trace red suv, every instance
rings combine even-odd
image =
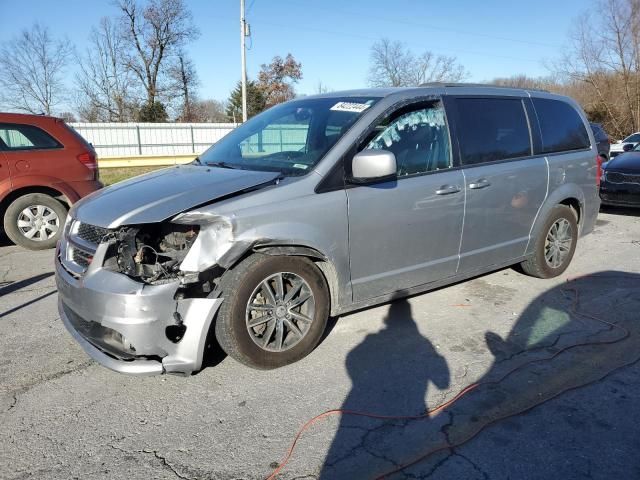
[[[54,247],[63,230],[68,208],[82,197],[102,187],[99,181],[96,153],[92,146],[62,120],[58,118],[36,115],[0,113],[0,213],[6,235],[16,244],[34,250]]]

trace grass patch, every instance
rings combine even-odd
[[[100,179],[105,186],[111,185],[126,179],[166,167],[164,166],[150,166],[148,167],[132,167],[110,168],[104,168],[100,169]]]

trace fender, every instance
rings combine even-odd
[[[5,192],[0,199],[1,201],[12,192],[28,188],[46,188],[55,190],[59,192],[63,195],[70,205],[78,201],[80,197],[67,183],[55,177],[43,176],[30,176],[19,176],[12,179],[12,186],[10,190]]]
[[[569,199],[576,199],[580,206],[578,225],[579,230],[581,233],[584,223],[585,199],[583,190],[577,185],[573,183],[567,183],[555,188],[549,195],[541,207],[538,215],[532,227],[529,242],[525,251],[525,255],[529,255],[533,253],[535,243],[535,239],[537,239],[541,229],[548,217],[552,208],[557,205],[562,203]]]
[[[286,255],[287,256],[303,256],[316,260],[316,264],[324,276],[328,286],[331,300],[330,311],[332,316],[337,315],[341,308],[350,301],[350,297],[345,297],[344,291],[349,290],[347,293],[350,295],[350,289],[340,287],[339,275],[332,261],[324,254],[315,248],[307,246],[295,244],[289,244],[285,241],[278,241],[263,238],[252,242],[242,241],[236,242],[234,246],[219,259],[218,265],[228,269],[233,267],[243,258],[249,253],[253,252],[276,256]]]

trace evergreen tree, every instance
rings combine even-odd
[[[266,107],[266,100],[263,91],[260,89],[255,81],[247,81],[247,117],[250,118],[263,111]],[[242,122],[242,89],[241,82],[238,82],[237,86],[232,92],[229,98],[226,110],[226,113],[230,120],[236,122]]]

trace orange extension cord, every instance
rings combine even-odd
[[[308,420],[298,431],[292,442],[286,455],[277,468],[268,476],[266,480],[274,480],[290,461],[296,445],[302,434],[321,419],[335,415],[346,415],[364,417],[383,420],[413,420],[426,419],[448,407],[464,396],[481,386],[498,384],[517,371],[531,364],[550,361],[562,353],[578,347],[613,344],[624,340],[630,336],[629,330],[624,327],[578,310],[579,306],[579,291],[575,288],[568,288],[564,291],[573,292],[574,296],[572,307],[570,313],[610,326],[609,330],[618,329],[622,331],[623,335],[616,339],[593,342],[584,342],[565,347],[548,357],[528,361],[508,371],[496,380],[473,383],[465,387],[451,399],[421,415],[405,416],[380,415],[367,412],[341,409],[334,409],[326,411]],[[519,415],[547,402],[569,391],[580,388],[586,385],[582,385],[562,390],[544,400],[522,410],[496,419],[482,426],[464,439],[456,443],[446,445],[430,450],[414,459],[378,476],[375,480],[380,480],[414,465],[439,452],[458,447],[475,437],[487,427],[505,419]],[[597,278],[627,278],[622,275],[608,275],[606,276],[597,276]],[[582,277],[567,278],[567,282],[578,280]],[[636,362],[635,360],[617,368],[630,365]],[[607,372],[603,378],[611,372]]]

